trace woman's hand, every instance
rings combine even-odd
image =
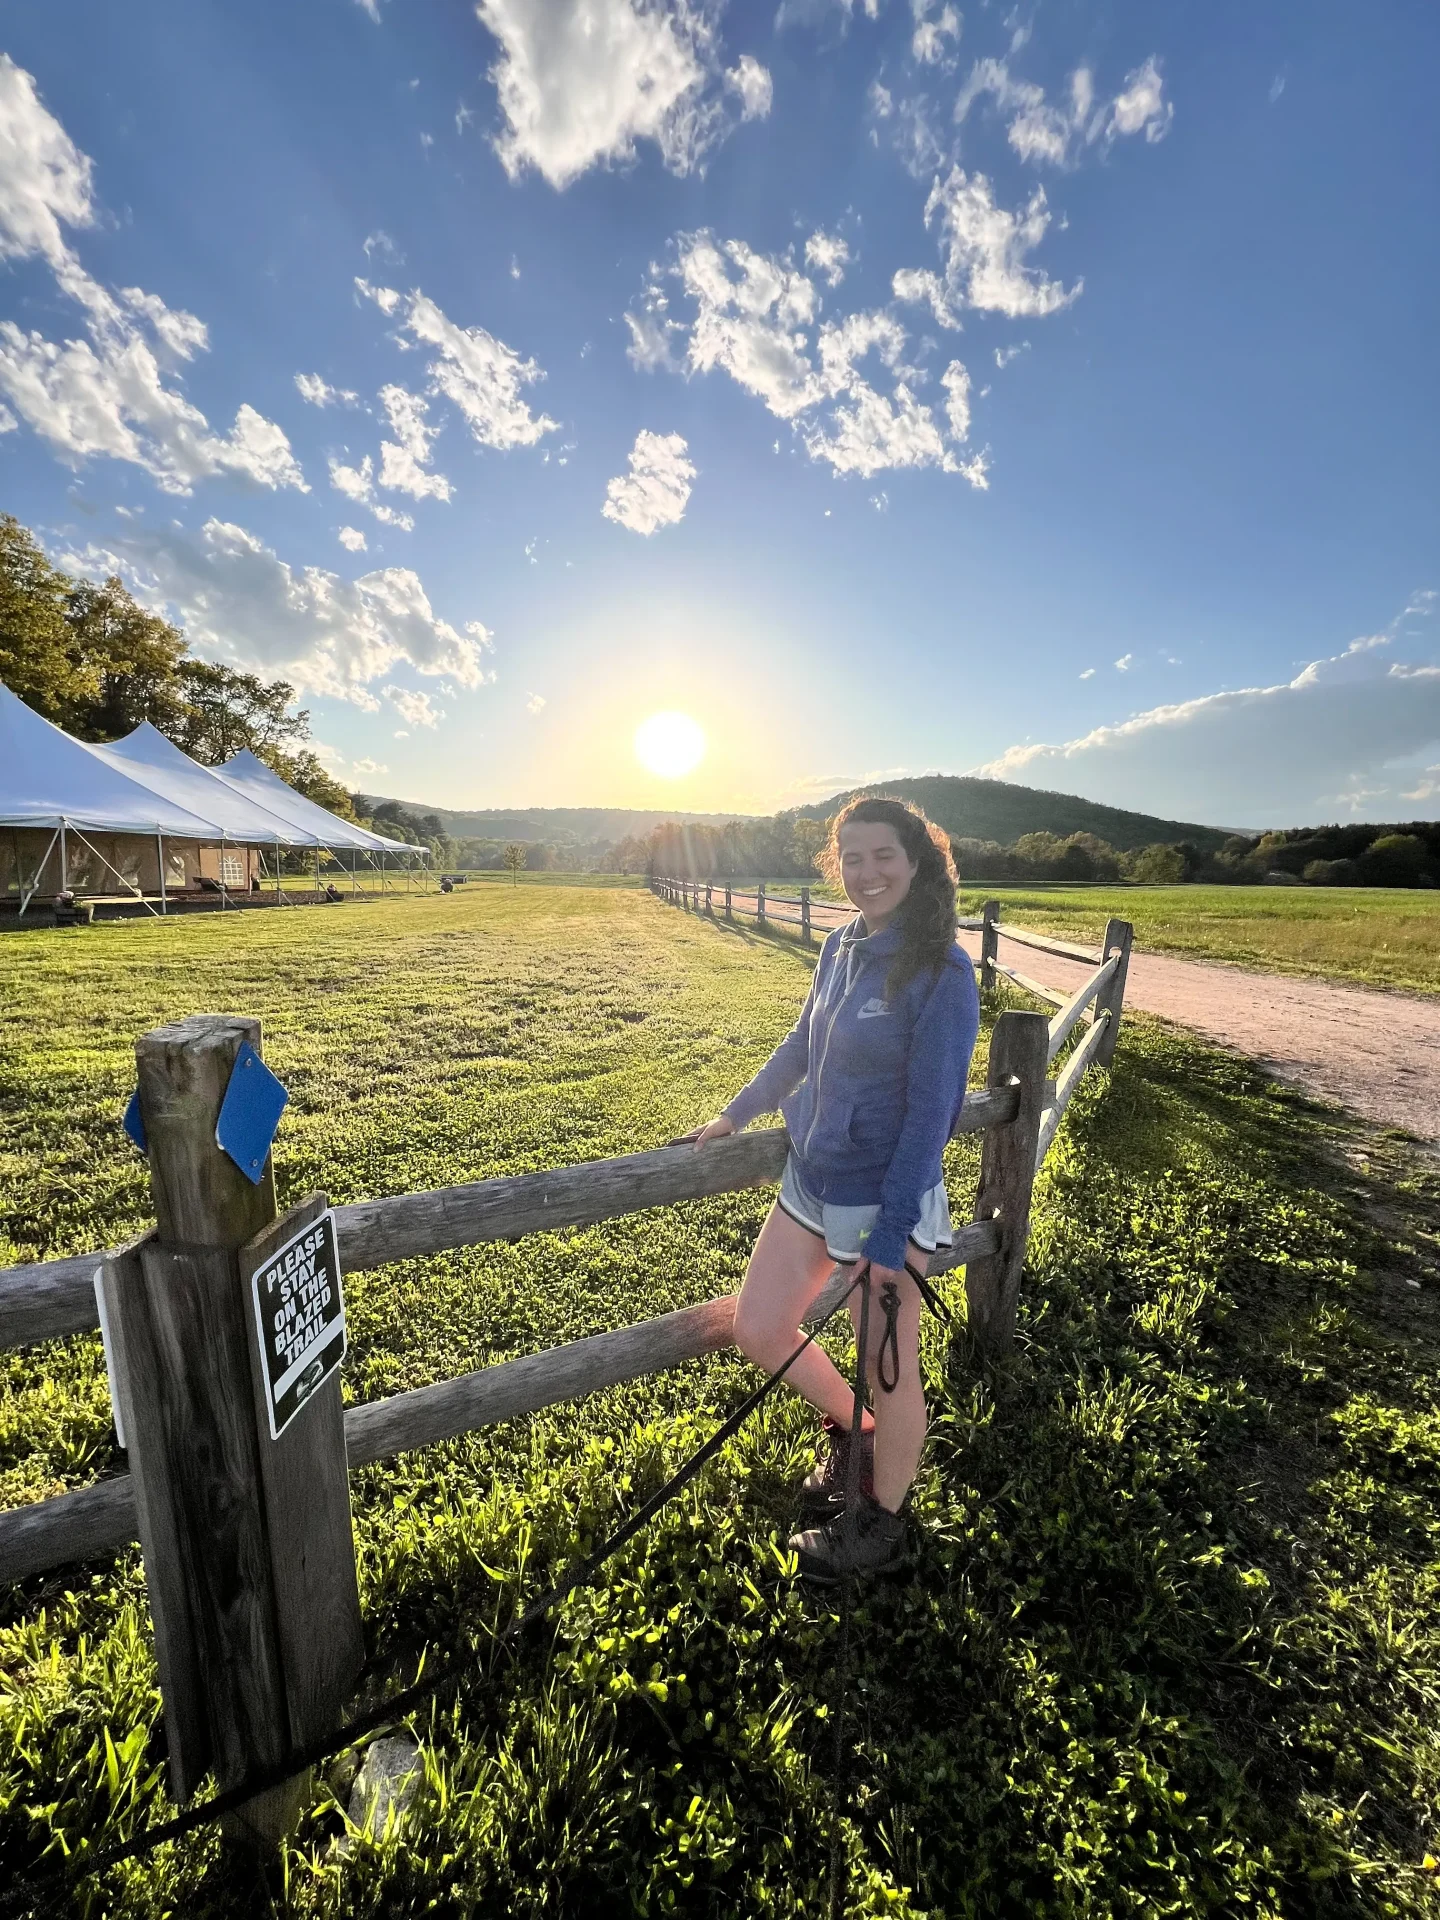
[[[722,1115],[714,1119],[698,1130],[694,1136],[694,1150],[698,1150],[709,1142],[736,1133],[736,1127],[730,1119]]]

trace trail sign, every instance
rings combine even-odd
[[[345,1317],[334,1215],[329,1209],[290,1238],[253,1273],[251,1287],[266,1385],[265,1399],[271,1439],[277,1439],[325,1379],[338,1368],[346,1350]]]

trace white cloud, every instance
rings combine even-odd
[[[363,531],[346,525],[339,529],[338,538],[341,545],[348,551],[354,552],[367,550],[368,542]]]
[[[53,270],[59,291],[81,308],[85,335],[58,343],[9,321],[0,324],[0,389],[16,412],[70,465],[101,456],[141,466],[167,493],[188,494],[198,480],[225,474],[267,488],[308,489],[283,430],[246,404],[240,408],[229,434],[217,434],[167,376],[166,367],[190,358],[209,344],[204,322],[138,287],[112,293],[88,276],[63,232],[95,224],[91,165],[40,100],[31,76],[0,54],[0,258],[40,258]]]
[[[335,456],[330,457],[329,466],[332,487],[357,503],[369,504],[373,494],[373,462],[367,454],[358,467],[347,466]]]
[[[347,581],[323,567],[292,567],[246,528],[212,518],[197,532],[177,527],[127,535],[107,549],[93,547],[65,559],[90,574],[121,573],[145,602],[172,610],[198,651],[245,668],[284,675],[304,691],[351,699],[375,710],[366,686],[405,663],[424,675],[447,675],[460,685],[477,686],[487,677],[482,665],[484,643],[469,626],[463,633],[435,614],[417,574],[409,568],[385,567]]]
[[[379,260],[398,264],[403,262],[405,256],[388,233],[382,229],[377,229],[367,236],[362,244],[367,260]]]
[[[379,0],[356,0],[356,4],[361,8],[370,20],[376,24],[380,24],[380,15]]]
[[[805,259],[807,265],[815,269],[832,289],[839,286],[852,257],[848,243],[842,236],[818,230],[806,240]]]
[[[1030,342],[1026,340],[1004,348],[996,348],[994,355],[996,369],[1003,369],[1015,359],[1030,349]]]
[[[906,169],[917,181],[926,181],[947,163],[947,149],[933,121],[931,104],[925,96],[906,97],[893,105],[892,145]]]
[[[423,690],[410,690],[388,684],[383,690],[385,696],[409,725],[433,729],[446,717],[444,711],[435,707],[428,692]]]
[[[322,408],[332,405],[356,406],[359,400],[358,393],[332,386],[318,374],[297,373],[294,377],[296,387],[305,403]]]
[[[1022,160],[1062,167],[1072,164],[1082,149],[1099,144],[1107,148],[1117,138],[1143,132],[1149,144],[1162,139],[1173,121],[1173,106],[1165,100],[1158,60],[1153,56],[1127,76],[1124,88],[1112,99],[1097,104],[1093,73],[1082,65],[1068,77],[1068,105],[1049,105],[1040,86],[1012,77],[1005,62],[992,59],[977,61],[956,100],[955,119],[963,123],[977,99],[989,95],[1001,112],[1014,112],[1008,128],[1008,141]]]
[[[961,17],[953,5],[945,4],[934,13],[934,0],[912,0],[912,12],[915,22],[911,45],[912,58],[919,64],[947,67],[953,64],[962,29]]]
[[[728,70],[725,76],[727,88],[738,96],[741,104],[741,117],[745,120],[768,117],[773,103],[773,82],[771,73],[749,53],[742,55],[736,67]]]
[[[676,524],[682,519],[696,474],[685,439],[677,433],[663,435],[641,430],[628,457],[630,473],[609,480],[603,515],[629,530],[648,536],[663,526]]]
[[[944,256],[945,301],[952,311],[965,306],[1015,317],[1047,315],[1066,306],[1079,295],[1084,282],[1078,281],[1069,291],[1026,263],[1026,257],[1041,242],[1051,221],[1043,189],[1038,187],[1019,214],[996,205],[990,180],[982,174],[968,175],[957,165],[943,182],[937,177],[925,208],[926,226],[938,225]]]
[[[1401,779],[1425,786],[1425,765],[1440,742],[1440,665],[1424,660],[1392,661],[1393,641],[1312,661],[1288,682],[1223,691],[1154,708],[1060,745],[1017,745],[976,772],[1079,793],[1110,803],[1186,818],[1234,825],[1301,824],[1346,808],[1427,796],[1396,790]]]
[[[1095,675],[1096,669],[1092,666],[1082,671],[1078,676],[1081,681],[1087,680]]]
[[[533,167],[558,191],[593,166],[629,162],[642,141],[654,143],[669,170],[682,176],[696,169],[729,127],[722,101],[728,79],[719,69],[713,9],[698,0],[477,0],[477,15],[499,44],[499,56],[490,71],[505,124],[494,146],[512,179]],[[768,111],[769,76],[752,56],[743,56],[728,80],[746,118]]]
[[[448,502],[453,487],[445,476],[427,471],[430,459],[430,445],[438,430],[427,425],[428,402],[398,385],[386,385],[379,395],[396,440],[382,442],[379,485],[387,490],[401,491],[417,499],[432,498]]]
[[[816,304],[813,283],[786,263],[760,255],[740,241],[718,242],[706,231],[683,240],[678,271],[683,285],[698,310],[689,338],[688,365],[695,373],[722,369],[782,419],[791,419],[821,398],[824,391],[804,350],[804,330],[813,320]]]
[[[0,258],[42,257],[59,275],[70,267],[74,259],[61,229],[90,227],[96,219],[92,199],[92,162],[74,146],[67,133],[40,101],[33,78],[6,55],[0,54]]]
[[[0,434],[18,431],[19,422],[7,407],[0,403]]]
[[[532,415],[522,389],[546,376],[534,361],[525,359],[481,327],[464,328],[451,321],[435,303],[418,290],[408,296],[357,279],[357,289],[388,315],[398,316],[400,328],[435,355],[427,365],[431,395],[448,399],[459,411],[479,444],[501,450],[536,444],[546,433],[558,430],[558,423],[544,415]]]
[[[367,756],[353,762],[351,770],[354,776],[362,778],[375,774],[383,774],[389,771],[387,764],[378,762]]]
[[[1128,671],[1134,659],[1133,652],[1128,652],[1113,662],[1115,670],[1123,672]]]
[[[768,257],[739,242],[703,233],[681,236],[674,273],[695,310],[689,329],[670,314],[658,271],[646,291],[644,320],[632,323],[634,358],[646,336],[656,339],[656,363],[681,364],[690,374],[724,371],[778,418],[794,423],[811,458],[829,463],[839,473],[869,477],[889,469],[933,465],[962,475],[978,488],[987,484],[984,456],[962,458],[958,450],[969,430],[968,375],[960,362],[952,362],[942,377],[946,398],[943,421],[917,391],[926,376],[904,362],[907,333],[892,311],[875,310],[817,323],[819,305],[814,283],[786,257]]]
[[[938,324],[949,330],[962,330],[962,323],[952,307],[948,290],[938,273],[928,269],[899,269],[892,277],[892,291],[896,299],[907,304],[928,304]]]
[[[1117,95],[1108,110],[1103,131],[1105,137],[1127,136],[1143,131],[1146,141],[1153,143],[1163,138],[1173,121],[1174,106],[1163,99],[1163,84],[1157,61],[1154,56],[1127,76],[1125,89]]]
[[[526,710],[533,715],[538,715],[547,705],[546,697],[538,693],[531,693],[526,703]]]

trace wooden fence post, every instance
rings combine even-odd
[[[1015,1120],[985,1132],[975,1220],[998,1222],[1000,1249],[968,1264],[966,1280],[969,1327],[979,1346],[991,1358],[1009,1347],[1013,1339],[1017,1302],[1028,1236],[1030,1207],[1041,1118],[1046,1096],[1048,1021],[1041,1013],[1007,1011],[997,1020],[991,1039],[987,1085],[992,1088],[1018,1085],[1021,1094]]]
[[[259,1183],[252,1183],[215,1143],[217,1116],[242,1044],[260,1045],[259,1022],[226,1016],[198,1016],[150,1033],[137,1042],[140,1109],[146,1136],[157,1229],[133,1255],[111,1264],[105,1294],[124,1377],[122,1398],[165,1708],[172,1790],[183,1803],[212,1766],[222,1791],[259,1771],[282,1767],[295,1742],[296,1713],[311,1737],[338,1717],[339,1697],[326,1700],[318,1717],[292,1685],[275,1574],[278,1555],[303,1563],[331,1558],[339,1527],[322,1525],[313,1539],[273,1531],[266,1507],[261,1447],[273,1444],[257,1427],[252,1355],[256,1334],[237,1258],[239,1247],[276,1222],[273,1174],[267,1158]],[[318,1659],[334,1673],[337,1647],[346,1691],[362,1659],[337,1382],[333,1382],[343,1504],[343,1542],[351,1583],[321,1582],[326,1605],[290,1628],[288,1639],[330,1644]],[[233,1818],[242,1832],[272,1844],[289,1824],[306,1788],[302,1777],[253,1800]]]
[[[731,883],[727,880],[725,887],[725,920],[732,923],[734,918],[733,912],[732,891]]]
[[[706,915],[713,918],[713,883],[708,880],[705,884],[705,903],[704,910]]]
[[[1098,1019],[1107,1010],[1110,1016],[1106,1033],[1099,1041],[1094,1058],[1096,1066],[1107,1067],[1111,1064],[1117,1042],[1123,1007],[1129,958],[1133,940],[1133,924],[1122,920],[1112,919],[1107,922],[1102,948],[1102,961],[1118,952],[1119,963],[1113,976],[1097,997],[1094,1016]]]
[[[982,991],[994,992],[996,984],[995,962],[998,945],[996,926],[1000,910],[1000,903],[994,899],[984,902],[982,913],[980,987]]]
[[[801,927],[802,939],[806,945],[812,944],[810,887],[802,886],[800,890],[801,918]]]
[[[765,884],[762,880],[757,885],[757,896],[756,917],[758,925],[763,928],[765,924]]]

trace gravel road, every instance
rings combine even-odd
[[[1166,955],[1135,952],[1129,964],[1126,1004],[1189,1026],[1213,1040],[1255,1058],[1279,1078],[1381,1125],[1398,1127],[1431,1142],[1440,1141],[1440,999],[1253,971]],[[1086,966],[1002,941],[1000,958],[1048,986],[1069,991],[1085,979]],[[963,935],[972,955],[978,958],[979,936]]]

